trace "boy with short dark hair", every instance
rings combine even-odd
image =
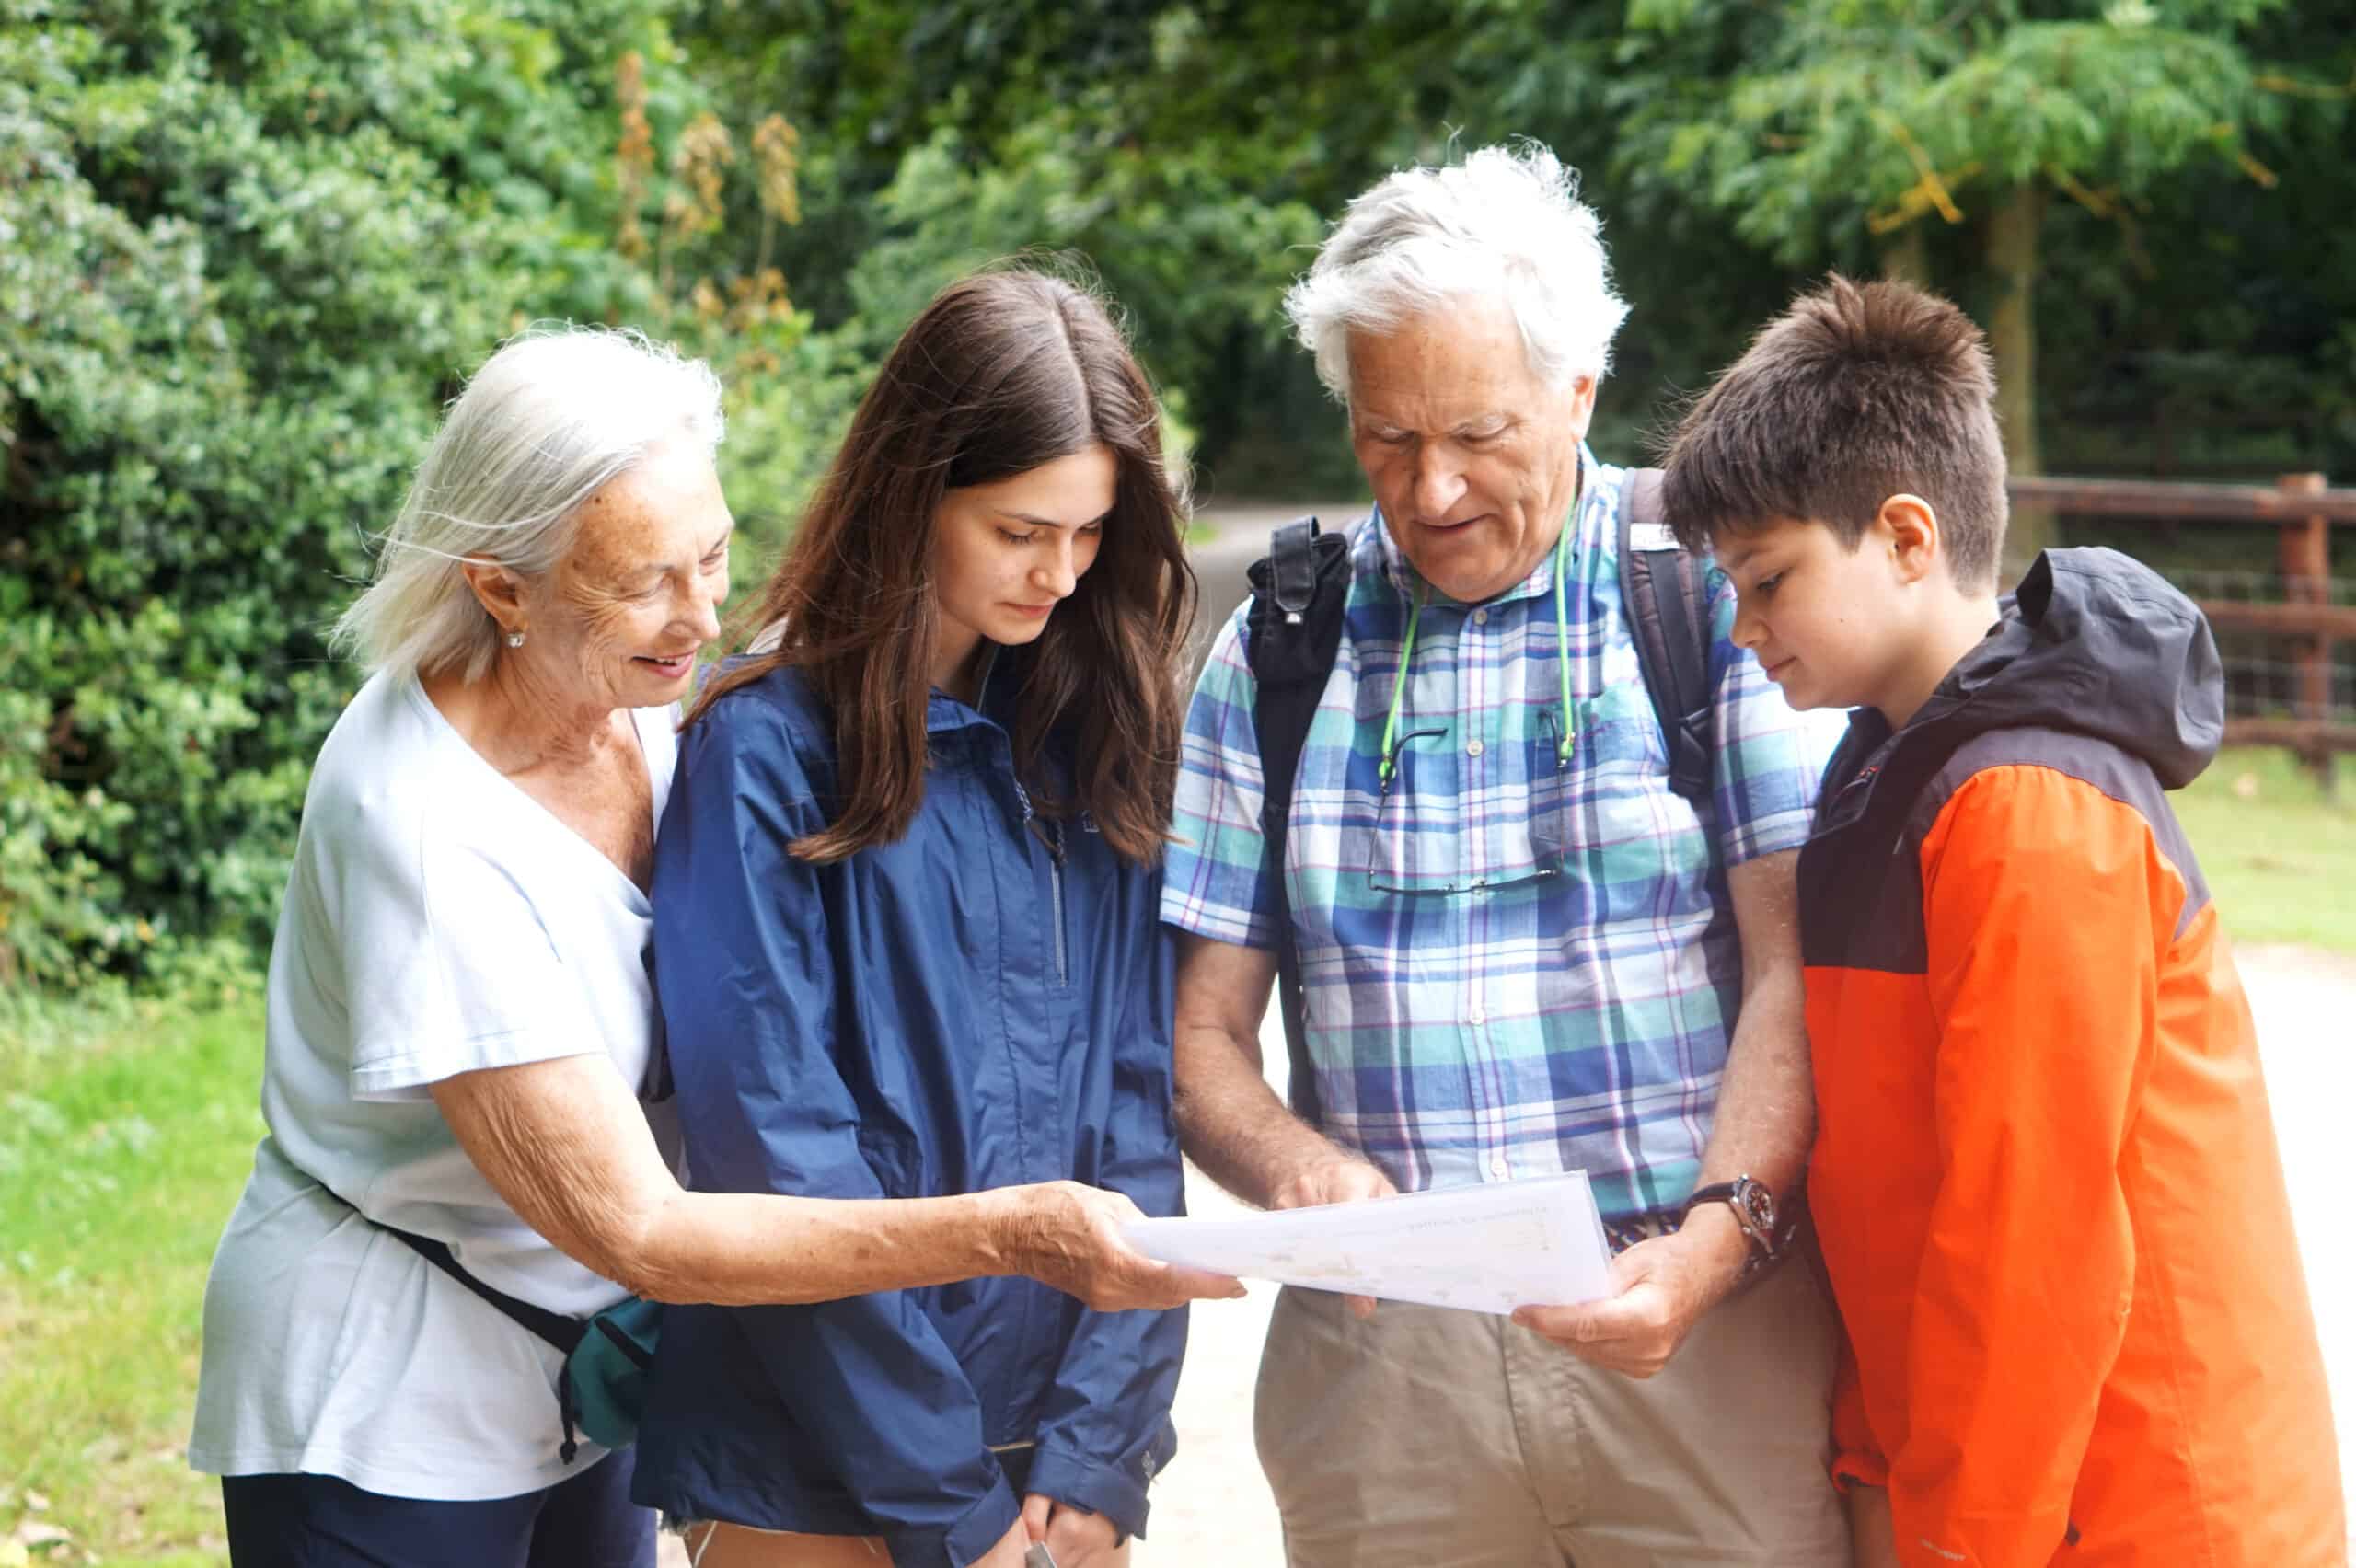
[[[2206,767],[2222,737],[2223,686],[2215,647],[2199,610],[2150,571],[2107,549],[2048,550],[2007,601],[1995,591],[2007,510],[1990,362],[1979,331],[1953,305],[1909,286],[1834,280],[1799,299],[1685,415],[1666,462],[1665,508],[1688,548],[1712,547],[1739,593],[1735,632],[1796,706],[1858,709],[1826,784],[1798,878],[1819,1124],[1807,1193],[1848,1339],[1835,1419],[1836,1477],[1860,1493],[1860,1557],[1930,1568],[2063,1563],[2271,1568],[2345,1562],[2348,1538],[2334,1429],[2247,1007],[2199,866],[2164,796]]]

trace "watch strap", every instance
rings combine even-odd
[[[1784,1215],[1773,1193],[1746,1174],[1729,1182],[1711,1183],[1696,1189],[1688,1198],[1683,1212],[1689,1216],[1694,1208],[1712,1203],[1724,1203],[1733,1211],[1738,1224],[1753,1251],[1748,1269],[1754,1270],[1779,1260],[1793,1230],[1793,1219]],[[1763,1206],[1764,1216],[1756,1210]]]

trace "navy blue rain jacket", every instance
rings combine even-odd
[[[786,843],[826,825],[836,785],[831,725],[799,674],[780,670],[721,699],[687,734],[656,852],[654,968],[695,1187],[851,1198],[928,1196],[1064,1177],[1127,1193],[1149,1216],[1182,1212],[1181,1169],[1172,1112],[1172,974],[1158,913],[1161,875],[1126,865],[1088,824],[1035,821],[1000,723],[936,692],[929,709],[930,763],[923,805],[904,839],[820,868],[789,857]],[[639,1439],[634,1497],[679,1516],[815,1533],[884,1535],[899,1567],[965,1564],[995,1544],[1019,1515],[992,1448],[1036,1441],[1028,1490],[1104,1515],[1127,1533],[1143,1532],[1149,1482],[1176,1447],[1169,1414],[1184,1344],[1184,1311],[1102,1313],[1026,1278],[991,1278],[805,1307],[668,1309]],[[1009,712],[1021,660],[999,657],[983,709]]]

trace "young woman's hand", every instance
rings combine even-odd
[[[1027,1528],[1027,1517],[1020,1516],[1007,1533],[981,1558],[974,1560],[967,1568],[1024,1568],[1024,1559],[1033,1539]]]
[[[1126,1543],[1117,1543],[1118,1531],[1110,1520],[1102,1516],[1034,1493],[1024,1498],[1021,1524],[1031,1540],[1045,1541],[1058,1568],[1126,1568],[1129,1555]]]
[[[1144,1257],[1122,1236],[1123,1226],[1146,1217],[1127,1196],[1067,1180],[1003,1190],[1011,1209],[1002,1226],[1002,1245],[1011,1271],[1040,1280],[1101,1311],[1174,1308],[1195,1298],[1230,1298],[1244,1296],[1242,1285],[1230,1276],[1171,1265]]]

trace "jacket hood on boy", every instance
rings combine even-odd
[[[1958,705],[1954,716],[1965,734],[2000,727],[2040,726],[2072,731],[2111,742],[2148,763],[2165,788],[2182,788],[2206,768],[2221,744],[2223,722],[2222,663],[2206,619],[2188,598],[2142,563],[2108,548],[2072,548],[2042,552],[2015,594],[1998,629],[1948,677]]]
[[[2149,568],[2114,549],[2084,548],[2043,551],[2004,606],[2003,617],[1982,642],[1963,657],[1906,728],[1907,734],[1936,732],[1945,751],[1990,730],[2032,728],[2061,730],[2108,742],[2146,763],[2165,788],[2180,789],[2203,772],[2221,744],[2223,726],[2223,669],[2212,634],[2196,605]],[[1876,714],[1865,713],[1851,742],[1876,750],[1891,733]]]

